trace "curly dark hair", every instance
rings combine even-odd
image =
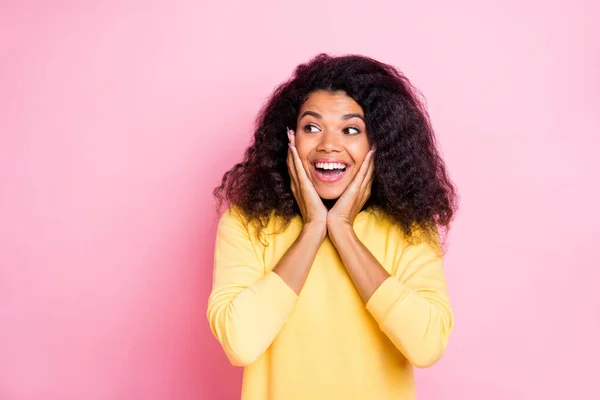
[[[425,234],[428,240],[440,243],[440,227],[447,233],[457,207],[457,193],[448,175],[443,161],[436,148],[436,141],[422,97],[405,76],[393,67],[368,57],[357,55],[335,57],[325,54],[319,54],[307,63],[297,66],[292,77],[277,88],[258,114],[252,144],[246,149],[244,159],[224,174],[220,185],[213,191],[220,211],[224,202],[239,209],[250,222],[258,222],[263,228],[273,215],[283,217],[286,224],[300,212],[291,190],[286,161],[288,146],[286,127],[295,130],[298,113],[302,104],[313,91],[343,92],[353,99],[363,108],[368,138],[376,145],[375,169],[371,195],[365,206],[382,211],[400,226],[409,240],[414,238],[414,228]]]

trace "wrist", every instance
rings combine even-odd
[[[319,242],[322,242],[325,238],[327,234],[327,224],[320,222],[309,222],[304,224],[301,234],[305,236],[314,237],[319,239]]]
[[[353,227],[350,223],[343,221],[339,221],[335,223],[329,223],[327,226],[328,233],[330,238],[334,244],[338,241],[347,239],[349,235],[350,236],[355,234]]]
[[[327,223],[327,229],[330,231],[335,230],[333,231],[338,231],[353,230],[353,227],[351,223],[346,220],[341,220],[337,219],[335,220],[328,220]]]

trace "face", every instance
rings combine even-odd
[[[296,147],[308,176],[320,197],[327,200],[332,200],[340,197],[356,175],[367,154],[371,149],[364,120],[364,113],[361,106],[343,92],[334,92],[318,91],[311,94],[303,104],[298,115],[296,134]]]

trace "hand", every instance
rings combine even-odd
[[[373,179],[374,169],[374,156],[375,150],[371,150],[364,159],[356,176],[328,213],[327,218],[327,225],[328,229],[341,225],[347,225],[352,226],[354,220],[370,196]]]
[[[305,225],[313,225],[321,227],[324,229],[323,238],[326,233],[327,222],[327,209],[315,189],[308,177],[298,154],[295,144],[295,135],[294,131],[288,129],[289,147],[287,159],[287,165],[291,180],[291,186],[292,192],[299,206],[302,216]]]

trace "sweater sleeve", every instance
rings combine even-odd
[[[367,301],[367,308],[377,322],[380,328],[392,342],[415,367],[424,368],[434,364],[443,356],[453,327],[453,315],[450,305],[445,275],[443,269],[443,259],[429,243],[423,240],[420,244],[408,246],[403,251],[394,274],[385,280]]]
[[[218,223],[215,246],[213,288],[208,302],[207,316],[212,332],[220,343],[232,364],[236,366],[246,366],[254,362],[272,343],[290,314],[297,300],[295,292],[274,272],[265,273],[264,263],[256,251],[249,233],[237,213],[230,210],[224,213]]]

